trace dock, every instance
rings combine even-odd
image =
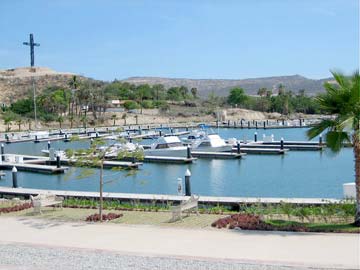
[[[285,148],[284,149],[276,148],[264,148],[266,147],[260,148],[255,148],[241,147],[240,150],[241,153],[252,154],[264,154],[277,155],[275,154],[281,155],[286,153],[290,150]],[[237,152],[237,148],[233,148],[233,152]]]
[[[168,163],[181,164],[185,164],[194,163],[192,162],[196,160],[196,158],[192,157],[189,158],[185,157],[173,157],[155,156],[145,156],[143,161],[145,162],[160,163]]]
[[[57,166],[49,165],[37,164],[23,163],[7,162],[3,162],[1,163],[0,164],[0,169],[5,169],[10,170],[14,167],[16,167],[18,171],[25,171],[41,173],[54,174],[64,173],[68,168],[69,167],[62,167],[58,168]]]
[[[242,153],[226,152],[200,152],[192,151],[191,154],[193,157],[200,158],[219,159],[238,159],[246,155],[246,153]]]
[[[269,198],[247,197],[226,197],[204,196],[200,195],[199,204],[210,206],[223,206],[238,207],[241,205],[264,204],[275,204],[287,203],[299,205],[321,205],[342,202],[338,199],[320,198]],[[45,194],[52,194],[68,198],[99,199],[99,192],[74,191],[58,190],[31,189],[29,188],[15,188],[0,186],[0,197],[4,197],[19,196],[24,198],[28,198],[32,195]],[[135,202],[133,201],[144,203],[164,203],[171,202],[178,203],[182,201],[188,200],[189,196],[161,194],[146,194],[124,193],[120,193],[104,192],[103,195],[104,200],[115,200],[123,202]]]
[[[289,150],[296,151],[318,151],[322,150],[323,147],[318,145],[300,145],[284,144],[284,148]],[[275,144],[255,143],[248,143],[246,144],[241,144],[241,147],[255,149],[259,149],[263,148],[270,149],[280,149],[281,144]]]

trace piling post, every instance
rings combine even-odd
[[[65,134],[65,142],[69,141],[68,140],[68,136],[66,132]]]
[[[5,156],[4,155],[5,153],[4,148],[4,144],[1,144],[1,160],[4,161],[5,161]]]
[[[248,121],[248,129],[250,129],[250,121]]]
[[[47,149],[49,150],[51,147],[51,142],[49,140],[47,143]]]
[[[56,159],[56,164],[57,168],[60,168],[61,166],[60,156],[61,155],[57,154]]]
[[[257,142],[257,132],[255,132],[254,135],[254,141]]]
[[[243,120],[242,118],[240,122],[241,128],[243,128]]]
[[[237,154],[240,154],[241,150],[240,152],[241,149],[240,148],[240,143],[238,140],[237,145]]]
[[[38,141],[39,143],[38,138],[36,134],[35,137],[34,143],[38,143]]]
[[[285,120],[283,118],[282,120],[282,126],[286,125],[285,124]]]
[[[182,178],[178,178],[177,181],[177,185],[178,183],[177,187],[178,195],[183,195],[182,190],[183,189],[182,186]]]
[[[185,173],[185,195],[187,196],[191,196],[191,183],[190,181],[191,173],[188,168]]]
[[[284,148],[284,138],[281,138],[280,143],[280,149],[283,150]]]
[[[160,129],[159,134],[160,138],[162,135],[162,131]]]
[[[12,169],[12,176],[13,188],[18,188],[17,175],[17,168],[14,166]]]
[[[187,158],[190,159],[192,158],[191,151],[191,150],[190,146],[187,146]]]
[[[302,126],[302,119],[300,117],[299,122],[301,128]]]
[[[230,120],[228,120],[228,127],[230,127]]]
[[[264,120],[263,124],[263,128],[266,129],[266,122]]]
[[[319,137],[319,146],[322,146],[323,143],[322,138],[322,134],[320,134]]]
[[[236,128],[236,124],[237,126],[236,121],[236,120],[234,120],[234,128]]]
[[[258,122],[256,120],[255,124],[257,130],[258,128]]]

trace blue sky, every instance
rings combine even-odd
[[[324,78],[330,76],[329,69],[339,69],[345,72],[352,72],[359,67],[359,0],[233,0],[213,1],[169,0],[105,0],[101,1],[81,0],[0,0],[0,69],[17,67],[29,65],[29,47],[21,45],[23,41],[27,41],[29,33],[34,33],[36,41],[42,45],[35,50],[35,65],[49,67],[59,71],[68,71],[99,79],[110,80],[136,76],[154,76],[188,78],[212,78],[235,79],[298,74],[311,78]]]

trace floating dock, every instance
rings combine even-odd
[[[210,206],[215,205],[239,207],[243,205],[262,204],[276,204],[287,203],[299,205],[321,205],[333,203],[340,203],[342,200],[323,198],[267,198],[245,197],[224,197],[204,196],[200,196],[199,200],[199,204]],[[46,190],[42,189],[16,188],[4,187],[0,186],[0,197],[19,196],[29,199],[30,195],[47,194],[52,194],[68,198],[99,199],[99,192],[70,191],[60,190]],[[158,194],[146,194],[124,193],[114,193],[104,192],[103,195],[104,200],[115,200],[123,202],[160,203],[174,202],[178,203],[189,199],[189,196]]]
[[[57,166],[47,165],[38,164],[22,163],[7,162],[3,162],[1,163],[0,164],[0,169],[6,169],[10,170],[14,167],[16,167],[18,171],[27,171],[40,173],[55,174],[63,173],[69,168],[67,167],[62,167],[58,168]]]
[[[238,159],[247,154],[245,153],[240,153],[222,152],[202,152],[192,151],[191,154],[193,157],[200,158],[219,159]]]
[[[322,150],[323,147],[318,145],[298,145],[284,144],[284,148],[289,150],[302,151],[318,151]],[[273,149],[280,149],[281,144],[272,144],[254,143],[249,143],[245,144],[241,144],[241,148],[262,149],[260,148]]]
[[[290,150],[285,148],[284,149],[276,148],[267,148],[263,146],[262,148],[251,148],[246,146],[246,147],[241,146],[240,148],[240,152],[242,153],[251,154],[256,154],[275,155],[281,155],[286,153]],[[233,152],[237,152],[237,148],[235,146],[233,149]]]
[[[145,162],[162,163],[170,163],[181,164],[185,164],[194,163],[192,162],[196,160],[196,158],[190,157],[191,158],[183,157],[173,157],[155,156],[145,156],[143,161]]]

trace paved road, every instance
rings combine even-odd
[[[133,226],[109,224],[65,223],[55,221],[18,217],[0,217],[0,269],[9,269],[10,264],[16,269],[99,269],[101,265],[107,265],[108,269],[143,269],[303,269],[324,269],[335,268],[360,269],[360,234],[330,234],[255,232],[205,229],[183,229],[146,226]],[[51,268],[51,262],[56,262],[57,268]]]

